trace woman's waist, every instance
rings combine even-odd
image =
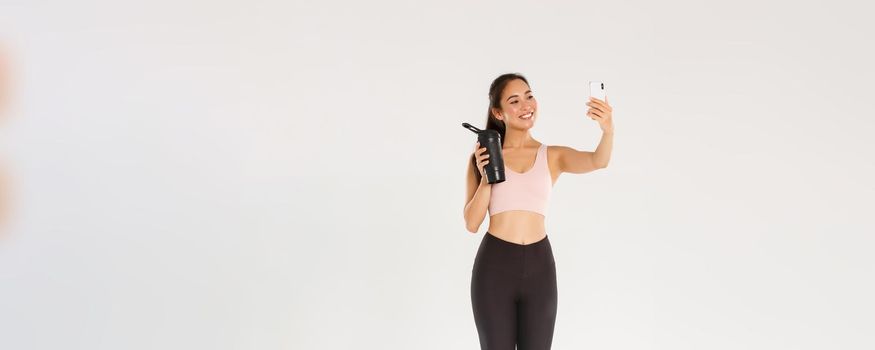
[[[499,213],[490,217],[488,232],[497,237],[507,241],[519,244],[528,244],[539,240],[546,236],[544,216],[533,212],[523,211],[515,211]]]
[[[494,224],[502,226],[523,226],[528,228],[537,227],[543,227],[545,222],[545,215],[533,211],[523,210],[511,210],[498,213],[499,214],[490,215],[490,224]]]

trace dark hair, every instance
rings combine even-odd
[[[493,108],[500,109],[501,105],[501,94],[509,82],[518,79],[529,85],[527,79],[522,75],[518,73],[507,73],[501,75],[494,79],[490,86],[488,95],[489,102],[485,129],[495,130],[499,132],[503,145],[505,138],[506,126],[505,122],[497,119],[493,113]],[[470,159],[474,166],[477,182],[481,181],[480,171],[476,169],[476,159],[473,154]]]

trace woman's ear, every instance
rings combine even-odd
[[[501,114],[499,109],[493,108],[492,109],[492,113],[495,118],[503,121],[503,117]]]

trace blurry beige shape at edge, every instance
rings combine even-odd
[[[5,47],[0,42],[0,135],[3,135],[2,128],[4,127],[8,112],[9,85],[9,67]],[[8,205],[9,195],[9,189],[7,179],[5,158],[3,158],[3,153],[0,153],[0,238],[6,235],[9,216],[9,209]]]

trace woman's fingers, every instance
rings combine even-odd
[[[475,158],[479,159],[481,157],[482,153],[486,151],[488,149],[484,147],[482,148],[479,147],[479,141],[477,145],[477,149],[476,147],[474,153]]]
[[[475,145],[475,150],[474,154],[478,170],[481,176],[485,176],[485,171],[484,167],[490,163],[488,159],[490,154],[484,152],[488,151],[486,147],[480,147],[479,140]]]
[[[491,162],[489,160],[490,157],[488,153],[488,149],[485,147],[480,147],[479,140],[475,145],[475,150],[474,154],[475,158],[475,162],[481,174],[484,174],[484,167]]]
[[[608,107],[604,106],[605,105],[600,105],[596,103],[591,102],[586,104],[589,106],[590,106],[591,109],[600,110],[598,111],[604,112],[608,110]]]
[[[485,160],[481,162],[478,162],[478,169],[482,176],[485,172],[485,170],[484,167],[490,162],[487,160]]]
[[[477,157],[477,161],[480,162],[487,160],[488,160],[489,157],[488,154],[484,156]]]
[[[605,110],[611,111],[612,107],[606,102],[596,98],[592,98],[587,104],[587,105],[592,106],[598,106],[600,109]]]
[[[481,157],[483,156],[484,152],[486,152],[487,149],[485,148],[480,148],[476,153],[476,157],[480,158]],[[486,153],[487,155],[488,157],[488,153]]]

